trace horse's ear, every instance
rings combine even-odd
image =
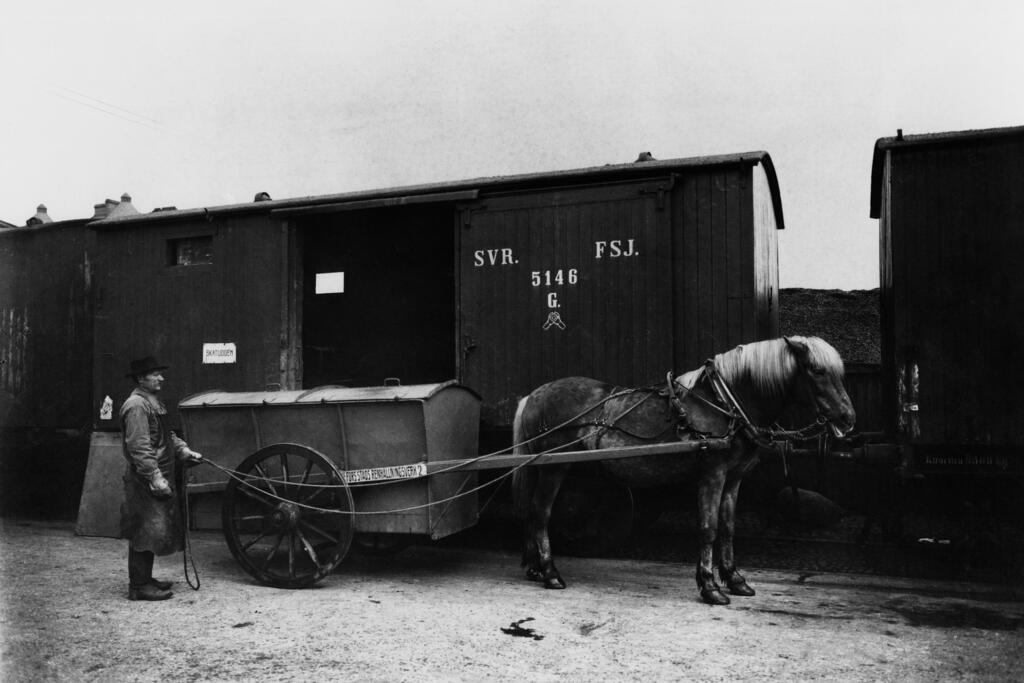
[[[789,337],[783,337],[784,340],[788,348],[796,355],[801,358],[806,357],[809,351],[808,347],[806,343]]]

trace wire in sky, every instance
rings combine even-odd
[[[134,112],[119,106],[91,96],[60,85],[53,84],[53,87],[92,101],[115,110],[128,114],[139,119],[146,120],[158,125],[163,125],[160,121]]]
[[[131,123],[157,130],[166,130],[163,124],[152,118],[140,115],[123,108],[61,86],[54,85],[55,90],[51,93],[60,98]],[[103,106],[97,106],[80,98],[91,100]],[[62,90],[75,95],[74,97],[58,92]]]

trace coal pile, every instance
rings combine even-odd
[[[853,291],[789,288],[779,291],[780,328],[783,335],[819,336],[834,346],[847,364],[877,364],[881,362],[880,341],[881,332],[880,313],[880,298],[878,289]]]

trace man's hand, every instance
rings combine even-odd
[[[166,499],[173,497],[173,492],[168,482],[160,471],[156,469],[149,477],[149,489],[152,495],[159,499]]]
[[[185,463],[187,467],[191,467],[202,463],[204,460],[203,456],[200,453],[190,449],[185,452]]]

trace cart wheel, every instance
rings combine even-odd
[[[222,511],[223,528],[226,541],[237,562],[251,575],[264,584],[284,588],[298,588],[310,586],[335,569],[347,554],[353,535],[353,499],[337,468],[326,456],[309,448],[294,444],[275,444],[257,451],[240,464],[225,489]]]

